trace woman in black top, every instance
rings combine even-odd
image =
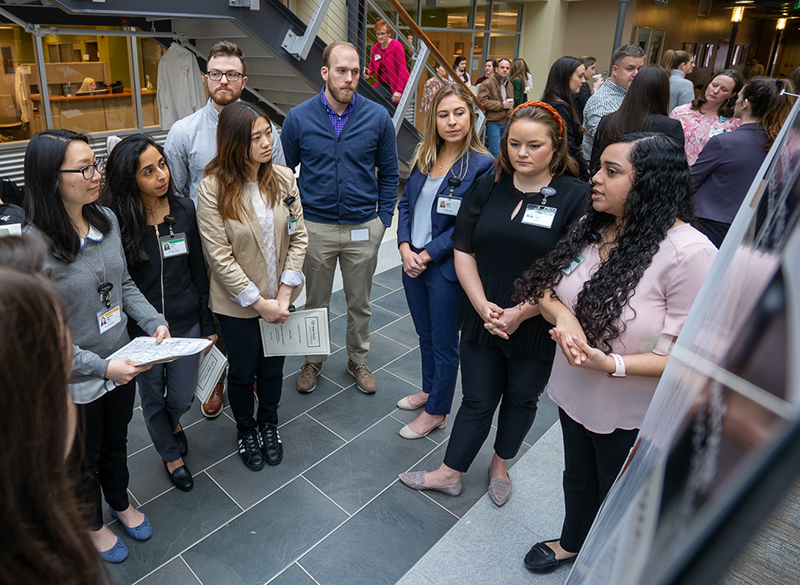
[[[580,90],[585,78],[585,67],[581,61],[572,57],[561,57],[555,61],[551,67],[543,94],[542,101],[553,107],[562,118],[567,131],[569,156],[577,163],[579,171],[578,175],[581,180],[588,181],[589,177],[589,171],[581,149],[583,134],[572,96]]]
[[[634,79],[620,107],[617,111],[602,118],[598,126],[593,145],[589,167],[593,174],[600,168],[600,156],[606,146],[615,142],[617,138],[626,134],[643,131],[664,133],[672,138],[683,148],[685,141],[683,129],[679,121],[668,117],[670,78],[660,65],[650,65],[640,70]]]
[[[196,222],[194,205],[189,198],[175,198],[163,149],[149,135],[137,134],[125,138],[114,149],[108,159],[105,188],[101,201],[115,212],[120,222],[122,239],[131,277],[150,303],[165,316],[175,337],[205,337],[215,342],[217,338],[212,315],[208,307],[209,287],[201,242]],[[192,490],[193,483],[191,475],[183,460],[188,450],[186,438],[178,420],[190,407],[196,385],[200,354],[157,365],[137,377],[143,413],[148,431],[174,485],[184,491]],[[131,338],[144,335],[137,325],[129,320],[128,328]]]
[[[555,348],[537,306],[512,303],[514,283],[533,262],[547,254],[578,217],[588,192],[588,185],[575,178],[578,169],[567,153],[567,133],[562,119],[551,106],[537,101],[524,103],[512,112],[495,167],[495,175],[481,178],[464,199],[456,220],[454,235],[456,273],[466,295],[459,316],[461,335],[460,354],[463,396],[442,466],[434,472],[419,471],[400,475],[401,481],[413,489],[431,489],[455,496],[461,494],[461,474],[467,471],[489,433],[495,409],[501,401],[488,494],[497,505],[503,505],[512,494],[507,464],[516,454],[534,419],[538,397],[549,379]]]

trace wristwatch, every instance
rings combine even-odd
[[[623,359],[621,355],[614,353],[608,353],[613,359],[615,363],[615,372],[608,374],[608,377],[615,378],[622,378],[626,377],[626,373],[625,364]]]

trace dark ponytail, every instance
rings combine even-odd
[[[767,134],[768,140],[764,149],[769,150],[780,131],[791,110],[794,97],[781,92],[792,92],[793,87],[787,79],[775,79],[768,77],[757,77],[750,80],[742,90],[742,98],[748,100],[752,116],[757,118]]]

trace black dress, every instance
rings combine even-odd
[[[583,181],[588,181],[590,177],[589,172],[589,167],[583,157],[582,150],[583,133],[580,122],[574,118],[573,112],[569,105],[563,101],[553,100],[554,101],[545,102],[552,106],[558,112],[562,119],[567,130],[568,146],[568,150],[570,157],[574,159],[579,168],[579,178]]]
[[[522,223],[527,204],[539,205],[544,198],[540,193],[525,194],[515,189],[512,178],[504,173],[499,182],[494,184],[494,174],[481,178],[464,199],[457,217],[453,238],[455,250],[475,255],[478,272],[488,300],[503,308],[511,307],[515,281],[537,260],[547,254],[580,216],[589,191],[587,184],[571,176],[556,176],[549,185],[556,189],[556,195],[547,198],[546,206],[558,209],[550,229]],[[483,320],[464,295],[458,319],[463,338],[485,345],[499,346],[507,358],[531,355],[544,360],[553,360],[555,347],[548,332],[551,327],[541,315],[524,321],[508,341],[485,330]],[[523,203],[513,220],[510,216],[521,199]]]

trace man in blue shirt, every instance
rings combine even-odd
[[[398,196],[399,174],[394,128],[387,110],[355,93],[361,71],[357,49],[348,42],[336,42],[325,47],[321,72],[325,85],[320,94],[290,110],[284,122],[281,138],[287,165],[292,169],[301,164],[298,183],[309,240],[304,267],[306,281],[306,308],[329,308],[335,269],[338,261],[342,274],[347,307],[346,345],[349,358],[347,369],[362,392],[369,394],[376,392],[376,382],[367,364],[371,311],[369,300],[379,247],[385,230],[391,223]],[[296,389],[303,394],[314,390],[326,356],[308,355],[298,377]]]

